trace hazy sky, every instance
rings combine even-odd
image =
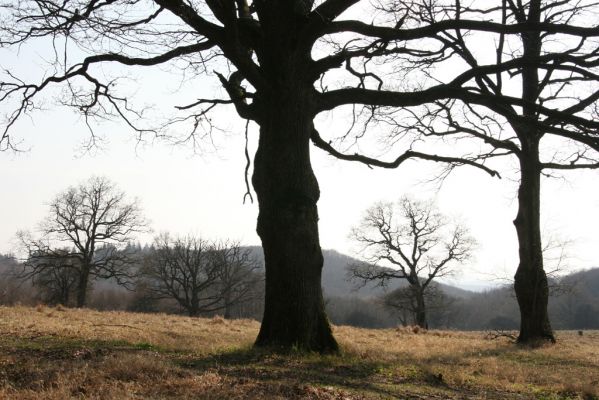
[[[180,234],[196,234],[214,238],[233,238],[248,244],[260,244],[255,231],[258,204],[243,204],[245,165],[243,127],[231,107],[214,116],[225,131],[213,134],[215,145],[205,143],[203,152],[195,156],[189,145],[173,146],[160,142],[139,144],[130,130],[122,122],[106,122],[96,125],[96,132],[107,139],[101,149],[90,154],[81,152],[80,145],[90,136],[80,117],[55,105],[49,99],[43,110],[20,120],[13,130],[13,136],[24,140],[21,147],[28,150],[19,154],[0,152],[0,181],[2,185],[0,209],[0,253],[15,251],[14,234],[21,229],[34,230],[47,211],[47,203],[59,192],[93,175],[108,176],[131,196],[139,198],[155,234],[164,231]],[[427,183],[436,167],[432,162],[410,161],[396,170],[370,169],[364,165],[339,161],[314,148],[312,154],[314,169],[321,187],[321,198],[319,204],[321,244],[323,248],[331,248],[354,256],[356,248],[348,238],[349,229],[358,222],[363,211],[374,202],[382,200],[391,201],[407,194],[423,199],[435,197],[442,212],[459,219],[468,227],[479,243],[475,259],[454,277],[454,282],[469,283],[512,276],[517,266],[517,241],[512,222],[516,213],[516,186],[513,162],[506,162],[502,171],[504,179],[491,178],[479,170],[463,167],[454,172],[437,192],[437,183]],[[566,179],[543,179],[542,224],[546,235],[573,242],[568,248],[570,269],[599,267],[596,229],[599,225],[599,207],[598,172],[587,171],[563,174]],[[177,105],[215,91],[214,80],[201,86],[179,86],[179,80],[165,67],[159,73],[141,78],[134,72],[131,76],[131,87],[140,87],[137,96],[153,102],[165,93],[185,99]],[[23,47],[18,54],[1,51],[2,66],[15,71],[25,77],[33,77],[43,67],[44,49]],[[338,112],[319,119],[319,127],[323,135],[330,138],[347,116]],[[257,133],[254,126],[250,134],[250,153],[255,152]],[[0,115],[9,111],[6,105],[0,103]],[[152,236],[147,235],[139,240],[148,243]],[[393,152],[385,156],[393,159]]]

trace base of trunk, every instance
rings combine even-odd
[[[515,283],[514,287],[519,305],[521,316],[520,332],[517,341],[518,343],[535,345],[541,342],[548,342],[555,343],[555,338],[549,320],[547,311],[548,301],[548,284],[545,272],[541,269],[532,269],[519,267],[515,277]]]
[[[255,346],[261,348],[268,348],[278,351],[286,352],[291,351],[296,351],[317,352],[323,354],[338,353],[339,347],[333,336],[329,323],[324,314],[318,317],[308,326],[304,326],[298,329],[298,323],[292,321],[288,318],[277,322],[273,321],[267,321],[262,323],[261,328]],[[306,318],[302,318],[302,322],[306,322]]]

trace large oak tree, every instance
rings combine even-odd
[[[1,141],[3,148],[13,146],[9,130],[18,118],[35,108],[41,94],[56,85],[66,88],[60,100],[88,117],[112,115],[120,117],[141,134],[162,131],[141,126],[131,100],[119,92],[119,85],[103,78],[98,65],[118,64],[124,67],[153,66],[175,62],[192,76],[209,75],[212,69],[228,96],[221,98],[198,98],[179,108],[172,123],[190,123],[192,134],[212,123],[208,113],[219,105],[232,105],[241,117],[257,124],[260,132],[252,179],[259,205],[257,230],[264,248],[266,275],[265,312],[256,344],[299,348],[325,352],[338,350],[325,314],[320,282],[323,259],[319,243],[317,204],[320,192],[310,161],[310,142],[335,157],[391,169],[412,158],[477,167],[495,176],[496,172],[482,163],[486,158],[431,154],[422,147],[400,148],[397,157],[389,162],[364,155],[343,153],[315,130],[314,119],[320,113],[348,106],[362,110],[367,122],[385,107],[409,107],[450,99],[501,111],[509,107],[529,110],[515,119],[525,127],[537,126],[528,116],[532,112],[554,121],[564,121],[564,133],[571,127],[596,130],[598,123],[565,110],[535,103],[526,98],[493,95],[471,84],[485,74],[487,66],[469,63],[451,78],[424,83],[404,81],[404,71],[419,71],[447,57],[453,46],[427,47],[420,40],[438,41],[439,35],[470,30],[506,35],[536,36],[545,33],[591,37],[599,36],[599,28],[579,26],[558,21],[511,20],[498,23],[487,19],[484,12],[469,19],[449,13],[439,21],[422,19],[422,12],[440,2],[428,1],[371,3],[363,0],[253,0],[64,0],[22,0],[7,3],[2,12],[0,42],[4,48],[39,41],[57,44],[55,66],[36,82],[25,81],[14,71],[8,71],[1,81],[0,100],[14,106],[7,118]],[[538,63],[536,58],[518,54],[512,63],[500,66],[501,71]],[[593,104],[594,96],[576,109]],[[459,35],[450,40],[459,43]]]

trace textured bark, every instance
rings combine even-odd
[[[317,202],[319,198],[319,188],[310,164],[309,139],[313,126],[308,94],[297,86],[283,91],[287,96],[270,98],[264,109],[277,111],[265,113],[261,125],[259,145],[255,159],[253,182],[259,200],[258,232],[264,249],[266,275],[265,308],[261,328],[256,342],[256,346],[270,346],[288,349],[293,348],[324,353],[337,351],[338,347],[325,314],[321,283],[321,272],[323,265],[323,257],[319,242]]]
[[[306,24],[305,15],[289,9],[287,2],[257,3],[263,30],[269,33],[257,54],[264,76],[269,76],[268,85],[257,92],[253,104],[259,116],[260,138],[255,158],[252,182],[258,198],[259,208],[257,231],[261,239],[265,258],[265,308],[261,327],[255,346],[323,352],[336,352],[338,348],[325,313],[321,284],[323,257],[319,242],[317,202],[320,194],[318,184],[310,163],[310,143],[316,111],[313,81],[308,75],[311,59],[310,46],[299,44],[297,32]]]
[[[519,244],[519,265],[514,278],[514,286],[519,306],[521,317],[520,333],[518,339],[519,343],[533,343],[540,340],[548,340],[555,342],[548,316],[548,284],[543,265],[543,255],[540,226],[541,166],[539,155],[539,144],[543,134],[541,130],[528,127],[515,128],[522,147],[519,156],[521,178],[518,193],[518,213],[514,222]],[[528,103],[522,108],[523,116],[530,120],[537,120],[536,110],[533,105],[537,102],[539,94],[539,72],[535,62],[541,54],[542,41],[539,32],[522,33],[523,56],[529,63],[522,69],[522,98]],[[530,3],[528,20],[535,23],[540,21],[540,1],[535,0]]]
[[[527,144],[520,159],[521,169],[521,180],[518,192],[518,213],[514,223],[517,233],[519,245],[519,256],[520,262],[515,277],[515,290],[519,306],[521,317],[520,333],[518,339],[519,343],[532,343],[542,340],[556,341],[549,321],[547,309],[548,305],[548,282],[543,266],[543,258],[540,227],[540,181],[541,177],[538,156],[538,143]]]

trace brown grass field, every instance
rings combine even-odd
[[[246,320],[225,321],[221,318],[202,319],[160,314],[156,315],[57,308],[40,306],[36,308],[18,307],[0,307],[0,399],[393,399],[599,399],[599,331],[586,331],[582,337],[575,332],[558,332],[558,344],[533,349],[516,346],[506,338],[491,340],[482,332],[430,331],[414,333],[411,329],[370,330],[338,326],[333,328],[343,350],[339,356],[293,353],[284,355],[252,350],[251,345],[259,326],[258,322]]]

